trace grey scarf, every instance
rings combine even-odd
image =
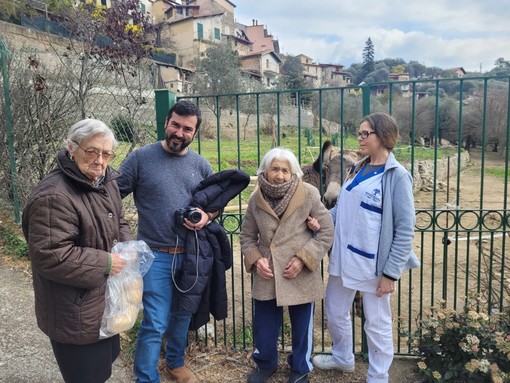
[[[285,211],[298,186],[298,177],[294,174],[288,182],[281,184],[272,184],[267,181],[264,174],[259,174],[258,179],[258,184],[263,196],[278,217],[281,217]]]

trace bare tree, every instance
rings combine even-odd
[[[27,198],[33,186],[52,169],[55,154],[62,146],[66,131],[73,123],[82,118],[94,116],[99,107],[109,104],[96,100],[100,89],[116,90],[116,97],[109,97],[113,100],[130,98],[135,102],[125,103],[124,108],[133,119],[138,107],[144,103],[144,96],[140,84],[139,66],[150,52],[151,43],[155,41],[157,29],[140,13],[138,0],[113,1],[111,8],[107,9],[87,1],[79,2],[76,7],[62,5],[58,10],[59,14],[52,17],[70,30],[70,37],[65,45],[58,45],[57,40],[49,37],[47,42],[54,52],[38,56],[33,50],[11,51],[8,71],[10,78],[11,108],[13,112],[13,128],[15,141],[16,167],[20,184],[19,190],[22,201]],[[5,177],[9,174],[7,151],[1,150],[3,170]],[[122,85],[111,86],[113,78],[124,80]],[[7,181],[8,194],[13,194]],[[2,129],[0,135],[5,135],[6,129]],[[131,78],[136,80],[132,85]]]

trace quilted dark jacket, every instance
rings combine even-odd
[[[194,314],[190,329],[197,329],[209,321],[209,313],[217,320],[226,319],[228,307],[225,272],[232,266],[232,253],[230,243],[223,227],[214,221],[195,233],[187,230],[186,241],[186,254],[181,271],[177,277],[177,286],[183,291],[178,294],[177,303],[180,309]],[[228,203],[232,199],[248,186],[250,179],[248,174],[240,170],[225,170],[214,174],[201,182],[196,189],[190,205],[198,207],[207,212],[221,211]]]
[[[28,244],[32,267],[37,323],[41,330],[52,339],[59,342],[79,345],[93,343],[99,341],[99,331],[105,304],[106,273],[109,252],[115,243],[132,239],[132,235],[127,222],[123,219],[121,200],[116,182],[111,182],[121,174],[111,168],[107,169],[105,180],[101,186],[95,187],[79,170],[75,163],[68,158],[67,152],[63,150],[57,154],[57,167],[42,180],[34,190],[23,212],[23,231]]]

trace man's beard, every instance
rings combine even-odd
[[[187,142],[184,138],[180,139],[176,135],[172,135],[168,136],[168,134],[165,138],[166,143],[169,150],[174,153],[178,153],[182,151],[188,147],[191,143],[191,141]],[[179,140],[179,144],[175,144],[171,141],[174,139]]]

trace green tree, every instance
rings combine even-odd
[[[393,73],[400,74],[404,74],[405,72],[405,65],[401,64],[394,66],[391,67],[390,72]]]
[[[506,67],[510,67],[510,61],[506,60],[502,57],[501,57],[497,59],[496,58],[494,65],[497,67],[501,67],[499,68]]]
[[[506,76],[510,75],[510,61],[506,60],[502,57],[500,57],[494,62],[495,67],[489,71],[488,75],[495,76]]]
[[[196,64],[196,72],[193,77],[194,89],[195,94],[209,95],[214,94],[236,93],[240,92],[242,81],[242,75],[240,61],[238,53],[226,45],[219,45],[208,48],[204,57],[198,60]]]
[[[426,67],[426,66],[416,61],[411,60],[406,66],[406,72],[409,73],[410,77],[413,78],[419,78],[425,75]]]
[[[378,62],[383,62],[388,68],[392,68],[401,65],[405,67],[405,65],[406,63],[404,59],[400,58],[386,58]]]
[[[217,116],[221,115],[223,109],[234,109],[236,102],[236,97],[227,95],[230,94],[242,93],[246,88],[241,70],[241,66],[239,56],[237,52],[232,50],[228,45],[209,46],[204,57],[196,61],[196,71],[191,80],[193,84],[192,94],[201,95],[222,95],[217,97],[207,97],[203,99],[202,104],[208,108]]]
[[[365,43],[365,47],[364,47],[362,56],[363,60],[363,69],[362,69],[360,82],[364,80],[367,75],[375,70],[374,56],[375,56],[374,46],[370,37],[369,37]]]
[[[298,90],[311,87],[306,82],[304,78],[304,68],[298,56],[294,56],[288,58],[282,66],[281,69],[282,74],[280,77],[278,87],[282,89]],[[299,92],[299,100],[302,105],[309,105],[311,97],[310,92]],[[292,101],[296,105],[298,97],[298,93],[297,92],[290,95]]]
[[[380,62],[376,64],[375,65],[374,70],[371,72],[365,75],[364,81],[367,83],[374,82],[381,82],[388,81],[389,79],[389,69],[384,62]]]
[[[284,63],[281,68],[281,72],[282,74],[281,79],[281,83],[284,89],[302,89],[305,87],[305,83],[303,74],[304,72],[304,68],[298,56],[290,56]]]

